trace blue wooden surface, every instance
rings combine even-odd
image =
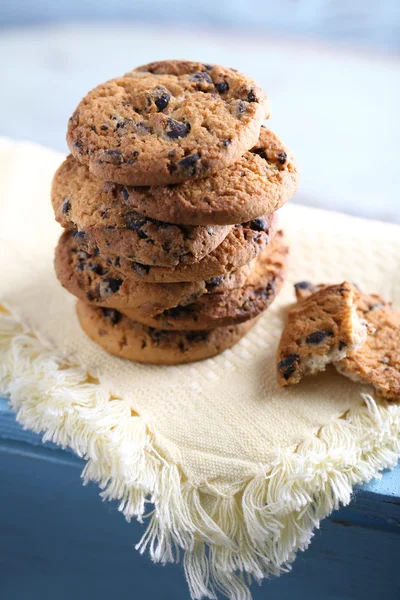
[[[104,600],[128,594],[138,600],[189,600],[181,565],[170,565],[164,568],[153,564],[134,550],[134,544],[139,540],[143,530],[141,525],[135,522],[127,524],[113,502],[101,503],[96,485],[83,487],[79,477],[83,462],[71,453],[63,451],[51,444],[42,444],[39,436],[24,431],[16,424],[14,416],[4,400],[0,400],[0,594],[2,600],[29,600],[33,599],[82,600],[89,598]],[[299,555],[291,573],[254,588],[254,600],[362,600],[383,597],[387,600],[397,600],[400,596],[400,570],[396,568],[400,537],[400,468],[386,474],[381,481],[357,489],[353,503],[324,520],[308,551]]]

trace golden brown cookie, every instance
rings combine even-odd
[[[60,238],[55,254],[55,271],[60,282],[68,291],[83,300],[91,302],[100,306],[114,308],[121,310],[128,307],[132,310],[139,309],[145,314],[154,315],[181,304],[192,302],[197,296],[207,292],[207,287],[205,281],[162,284],[147,283],[138,279],[133,272],[131,276],[124,276],[116,269],[119,259],[104,259],[100,254],[94,255],[80,249],[75,240],[72,232],[65,231]]]
[[[365,343],[353,354],[334,364],[338,371],[356,382],[371,385],[376,391],[378,395],[387,399],[400,401],[400,312],[395,310],[391,304],[376,294],[370,294],[357,293],[357,311],[368,323],[370,327]]]
[[[121,310],[125,315],[146,325],[165,330],[190,330],[207,329],[227,326],[231,324],[244,322],[257,316],[269,306],[278,294],[286,277],[288,248],[283,236],[283,232],[278,231],[270,245],[263,250],[247,271],[237,276],[235,272],[227,281],[216,281],[214,289],[207,283],[208,293],[200,295],[195,301],[184,306],[180,305],[157,315],[151,316],[140,311],[127,308]]]
[[[365,320],[359,318],[356,307],[355,300],[357,292],[352,284],[345,282],[341,284],[329,286],[314,292],[298,302],[296,306],[289,312],[287,324],[282,334],[277,354],[277,371],[278,381],[281,386],[291,385],[297,383],[304,377],[324,370],[329,363],[334,363],[355,352],[365,342],[367,335],[367,326]]]
[[[251,79],[233,69],[187,61],[161,61],[142,66],[122,76],[100,85],[86,95],[70,119],[67,136],[67,141],[72,154],[81,162],[89,166],[90,171],[98,178],[127,185],[163,185],[206,177],[234,163],[248,150],[256,144],[263,119],[270,115],[265,92]]]
[[[266,217],[262,217],[245,224],[235,226],[220,245],[202,259],[196,263],[178,265],[172,268],[145,265],[120,257],[118,269],[124,275],[134,275],[141,281],[162,283],[206,280],[227,274],[238,269],[258,256],[263,249],[267,246],[275,234],[278,220],[275,213]]]
[[[123,215],[127,215],[128,226],[132,210],[151,218],[170,223],[193,225],[221,225],[242,223],[275,211],[295,194],[298,184],[298,173],[291,151],[268,129],[262,127],[258,143],[233,165],[206,178],[169,186],[134,187],[104,182],[93,176],[87,168],[70,155],[55,174],[52,191],[52,200],[57,220],[65,227],[86,230],[90,227],[107,227],[115,223],[125,225]],[[184,232],[191,231],[183,227]],[[214,235],[219,235],[216,229]]]
[[[69,156],[60,167],[53,178],[52,191],[52,203],[57,221],[65,228],[77,231],[82,247],[91,253],[96,247],[102,253],[112,257],[123,256],[144,264],[156,265],[169,267],[199,261],[221,243],[231,229],[232,225],[222,226],[201,226],[175,225],[146,217],[127,205],[117,185],[99,180],[93,176],[85,166]]]
[[[357,288],[355,295],[355,302],[359,318],[365,320],[368,325],[368,333],[364,344],[354,353],[335,364],[336,369],[342,374],[356,382],[373,386],[379,395],[389,400],[400,400],[400,312],[395,310],[390,303],[377,294],[366,294]],[[304,280],[295,285],[297,299],[301,299],[309,296],[314,291],[327,288],[326,284],[313,284]]]
[[[197,361],[215,356],[238,342],[251,328],[255,323],[256,319],[241,324],[205,331],[165,331],[147,327],[127,318],[115,310],[93,307],[78,300],[77,307],[77,312],[80,323],[86,334],[106,351],[118,357],[149,364],[168,365],[180,364]]]

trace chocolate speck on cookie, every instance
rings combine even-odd
[[[69,198],[66,198],[63,203],[61,209],[63,214],[68,214],[71,208],[71,202]]]
[[[320,343],[328,337],[332,337],[334,335],[332,331],[328,331],[320,330],[321,331],[317,331],[313,332],[306,337],[305,340],[307,344],[316,345],[320,344]],[[339,347],[341,346],[343,349],[343,342],[339,342]]]
[[[104,316],[110,319],[113,325],[116,325],[121,320],[122,316],[120,312],[114,309],[105,308],[101,308],[102,312],[103,312]]]
[[[168,138],[172,139],[176,139],[186,137],[190,131],[191,127],[189,123],[185,123],[177,121],[171,118],[169,118],[167,122],[167,126],[166,127],[165,132]]]

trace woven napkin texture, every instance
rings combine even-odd
[[[154,560],[173,560],[175,546],[184,549],[184,563],[192,598],[214,597],[218,590],[232,598],[250,598],[243,572],[259,580],[266,575],[277,574],[293,560],[296,550],[307,546],[317,522],[342,502],[349,502],[352,484],[374,477],[381,468],[393,465],[399,452],[399,407],[375,400],[362,388],[332,370],[283,391],[276,383],[275,355],[288,307],[294,302],[293,282],[306,279],[315,282],[356,282],[364,291],[380,293],[400,308],[400,227],[291,204],[280,211],[280,224],[286,232],[291,249],[289,279],[278,299],[243,340],[216,358],[188,365],[162,367],[136,364],[110,356],[82,333],[75,312],[75,299],[60,286],[53,271],[53,252],[62,229],[55,222],[50,203],[50,186],[53,173],[64,157],[38,146],[4,139],[0,141],[0,302],[8,312],[2,316],[0,390],[8,394],[21,422],[62,445],[69,446],[88,460],[84,477],[98,481],[105,497],[119,498],[126,517],[143,515],[149,494],[156,507],[140,549],[148,547]]]

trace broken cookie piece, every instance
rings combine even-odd
[[[304,377],[324,370],[329,363],[339,361],[355,352],[365,342],[367,335],[367,325],[357,312],[355,302],[355,296],[357,291],[351,283],[343,282],[342,284],[323,287],[306,295],[290,312],[288,316],[288,322],[283,332],[280,342],[277,355],[277,371],[278,381],[281,387],[297,383]],[[302,281],[303,289],[309,289]]]
[[[356,291],[355,298],[358,313],[360,317],[366,320],[370,327],[365,343],[353,354],[335,364],[336,369],[342,374],[359,383],[371,385],[381,397],[391,400],[400,400],[400,312],[395,310],[390,303],[375,294],[369,295]]]

